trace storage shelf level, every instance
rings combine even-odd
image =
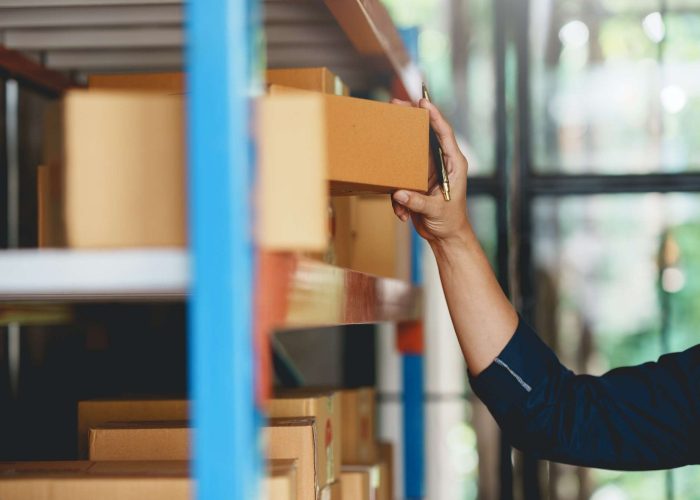
[[[185,300],[190,281],[189,261],[186,249],[159,249],[78,250],[60,249],[42,249],[8,250],[0,252],[0,303],[102,301]],[[388,321],[410,321],[420,317],[420,289],[399,280],[377,277],[341,268],[290,254],[264,254],[260,256],[260,317],[264,318],[269,330],[344,324],[373,323]]]
[[[0,256],[0,302],[98,300],[179,299],[185,297],[189,281],[188,259],[186,251],[181,249],[144,249],[100,250],[29,249],[1,251]]]

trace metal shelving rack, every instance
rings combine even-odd
[[[81,74],[100,72],[186,69],[188,77],[189,213],[190,249],[134,249],[95,251],[26,249],[0,251],[0,309],[54,302],[109,300],[189,300],[190,383],[195,427],[194,466],[198,498],[255,498],[261,458],[257,431],[263,418],[258,408],[266,386],[265,337],[274,329],[388,321],[415,323],[421,320],[420,289],[403,282],[369,276],[290,255],[258,253],[252,239],[250,196],[255,174],[254,141],[249,135],[252,99],[258,91],[257,76],[264,59],[269,67],[327,66],[358,91],[380,83],[418,99],[421,79],[387,14],[375,0],[248,0],[49,0],[0,0],[0,77],[54,96],[81,80]],[[16,119],[17,107],[6,107],[6,119]],[[260,43],[263,28],[266,44]]]

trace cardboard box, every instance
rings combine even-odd
[[[370,475],[368,471],[358,470],[342,470],[340,483],[343,499],[362,500],[373,500],[372,495]]]
[[[88,88],[93,89],[125,90],[138,91],[156,91],[168,94],[183,94],[185,91],[185,74],[181,72],[166,72],[162,73],[137,73],[115,74],[94,74],[89,76],[88,81]]]
[[[401,222],[394,214],[389,196],[369,196],[333,197],[332,202],[335,218],[335,228],[333,242],[335,260],[334,265],[378,276],[400,279],[406,281],[411,281],[411,232],[409,224]]]
[[[359,388],[357,389],[348,389],[340,391],[341,397],[342,420],[341,424],[342,434],[342,464],[356,464],[371,465],[377,463],[377,449],[375,441],[375,394],[373,388]]]
[[[380,500],[379,493],[381,486],[382,479],[380,466],[377,464],[372,465],[343,465],[341,477],[341,483],[345,483],[346,477],[349,477],[352,484],[347,486],[348,489],[352,488],[356,494],[362,495],[369,500]],[[346,495],[345,485],[342,495]],[[361,474],[361,479],[358,475],[356,474]],[[355,498],[353,495],[349,498]]]
[[[317,442],[317,449],[321,462],[326,463],[326,483],[331,483],[340,477],[341,457],[341,419],[340,396],[336,393],[328,391],[294,390],[279,393],[268,402],[268,413],[271,418],[298,417],[314,417],[319,434],[320,441]]]
[[[314,68],[267,69],[266,73],[266,83],[269,85],[278,85],[336,95],[349,95],[349,90],[339,77],[325,67],[318,67]]]
[[[181,247],[186,245],[186,220],[184,122],[184,102],[182,97],[149,93],[75,90],[68,93],[64,99],[65,113],[65,214],[68,246],[82,248],[148,247]]]
[[[272,500],[296,500],[296,460],[272,460],[267,462],[267,473],[263,483],[263,499]]]
[[[298,91],[275,92],[276,86],[271,86],[272,95],[260,98],[258,114],[259,118],[258,139],[259,147],[258,222],[257,233],[258,241],[263,248],[273,250],[325,251],[328,241],[327,207],[329,181],[332,194],[390,193],[401,188],[424,192],[428,186],[428,116],[425,110],[353,98]]]
[[[98,427],[91,428],[89,432],[89,461],[143,461],[190,460],[190,447],[191,431],[187,422],[183,421],[152,421],[150,422],[118,422],[104,424]]]
[[[264,437],[267,448],[267,459],[297,459],[297,499],[321,499],[321,491],[329,482],[327,478],[327,465],[317,451],[317,447],[320,437],[314,418],[310,417],[302,418],[286,418],[270,419],[264,430]]]
[[[78,450],[80,458],[88,458],[88,433],[90,428],[98,427],[110,422],[161,421],[171,420],[176,421],[181,421],[189,418],[189,404],[187,400],[169,399],[120,399],[116,400],[95,400],[79,401],[78,406]]]
[[[394,500],[394,448],[393,444],[386,442],[378,442],[380,465],[381,480],[378,492],[378,500]]]
[[[96,463],[88,462],[25,462],[23,463],[0,463],[0,498],[7,500],[138,500],[146,498],[150,500],[191,500],[193,491],[187,462],[171,462],[167,463],[147,462]]]

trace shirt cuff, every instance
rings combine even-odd
[[[511,339],[503,350],[488,367],[475,377],[469,376],[470,383],[474,392],[486,405],[495,417],[505,416],[517,407],[522,407],[530,396],[545,384],[548,377],[560,364],[553,352],[539,338],[532,328],[520,318],[516,331]]]

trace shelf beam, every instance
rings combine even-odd
[[[107,250],[26,250],[3,250],[0,254],[0,303],[35,302],[50,302],[136,300],[181,300],[186,297],[189,280],[188,259],[185,250],[171,249]]]
[[[268,332],[293,329],[348,324],[412,321],[421,318],[421,289],[401,281],[387,278],[381,278],[354,271],[339,268],[293,254],[264,252],[259,257],[258,309],[256,317],[263,322],[262,329]]]
[[[0,76],[14,78],[24,83],[26,83],[50,94],[59,95],[74,84],[70,79],[60,73],[46,68],[30,59],[21,53],[7,48],[0,45]]]

